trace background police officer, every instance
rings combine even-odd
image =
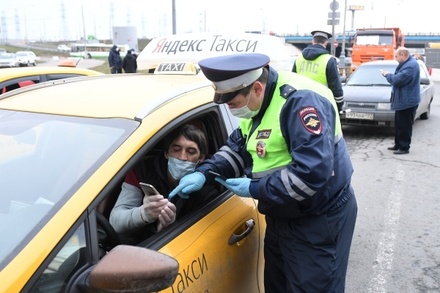
[[[310,79],[291,72],[278,72],[268,65],[269,57],[261,54],[247,53],[209,58],[199,62],[200,68],[208,79],[212,81],[215,89],[214,102],[227,104],[232,114],[240,118],[240,127],[233,131],[226,144],[209,159],[202,162],[195,172],[183,177],[177,187],[170,193],[170,197],[178,195],[185,198],[190,193],[201,188],[206,182],[217,181],[239,196],[257,198],[259,211],[266,215],[265,256],[265,293],[308,292],[343,292],[350,248],[357,214],[357,203],[350,183],[353,169],[342,133],[335,102],[330,89]],[[211,174],[210,169],[230,179],[224,180]]]
[[[332,92],[337,104],[339,113],[342,109],[343,103],[343,91],[339,73],[336,59],[332,57],[326,47],[330,38],[332,38],[331,34],[324,31],[315,30],[311,32],[312,36],[312,44],[304,49],[301,54],[297,57],[293,66],[292,71],[310,78],[324,85],[328,86]]]

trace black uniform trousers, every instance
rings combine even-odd
[[[395,110],[395,147],[399,149],[404,151],[409,150],[411,142],[412,132],[415,115],[418,106],[417,106],[406,109],[400,110]]]
[[[350,250],[357,214],[357,204],[353,189],[350,185],[344,191],[351,194],[347,202],[343,205],[322,215],[310,216],[297,219],[278,219],[266,215],[266,231],[264,252],[265,258],[264,282],[265,286],[265,293],[339,293],[344,292],[346,275]]]

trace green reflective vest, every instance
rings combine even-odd
[[[329,54],[323,54],[313,60],[308,60],[304,58],[302,54],[297,57],[296,61],[296,71],[297,73],[308,77],[328,87],[328,84],[326,74],[326,69],[329,59],[333,57]]]
[[[284,72],[280,71],[278,74],[278,79],[272,99],[259,125],[251,135],[249,135],[253,123],[252,119],[241,119],[240,126],[242,133],[246,138],[246,149],[252,157],[253,161],[253,178],[261,178],[274,171],[283,168],[294,160],[290,154],[288,146],[282,134],[280,123],[280,116],[282,108],[286,100],[280,91],[281,86],[288,84],[298,90],[303,89],[307,89],[312,90],[324,97],[331,102],[336,113],[337,113],[337,107],[331,91],[326,87],[317,83],[310,79],[292,72]],[[335,114],[335,144],[342,136],[342,131],[339,116]]]

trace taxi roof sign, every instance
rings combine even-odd
[[[141,52],[137,58],[138,70],[149,70],[157,68],[161,63],[166,62],[178,63],[181,62],[192,62],[196,64],[203,59],[217,56],[241,53],[260,53],[268,55],[271,61],[269,64],[278,70],[291,70],[292,66],[292,62],[290,54],[285,45],[284,39],[272,35],[249,33],[221,34],[209,33],[185,33],[159,37],[152,39],[146,47]]]
[[[57,66],[62,67],[76,67],[76,63],[74,61],[70,60],[62,60],[58,62]]]
[[[158,74],[162,75],[167,74],[191,75],[197,75],[199,71],[199,69],[191,62],[163,62],[165,63],[160,63],[156,68],[154,72],[154,74]]]

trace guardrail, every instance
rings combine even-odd
[[[45,51],[58,52],[57,48],[52,45],[46,45],[39,43],[25,43],[27,44],[20,42],[14,42],[8,41],[10,42],[6,42],[6,45],[23,48],[27,50],[38,50]]]

